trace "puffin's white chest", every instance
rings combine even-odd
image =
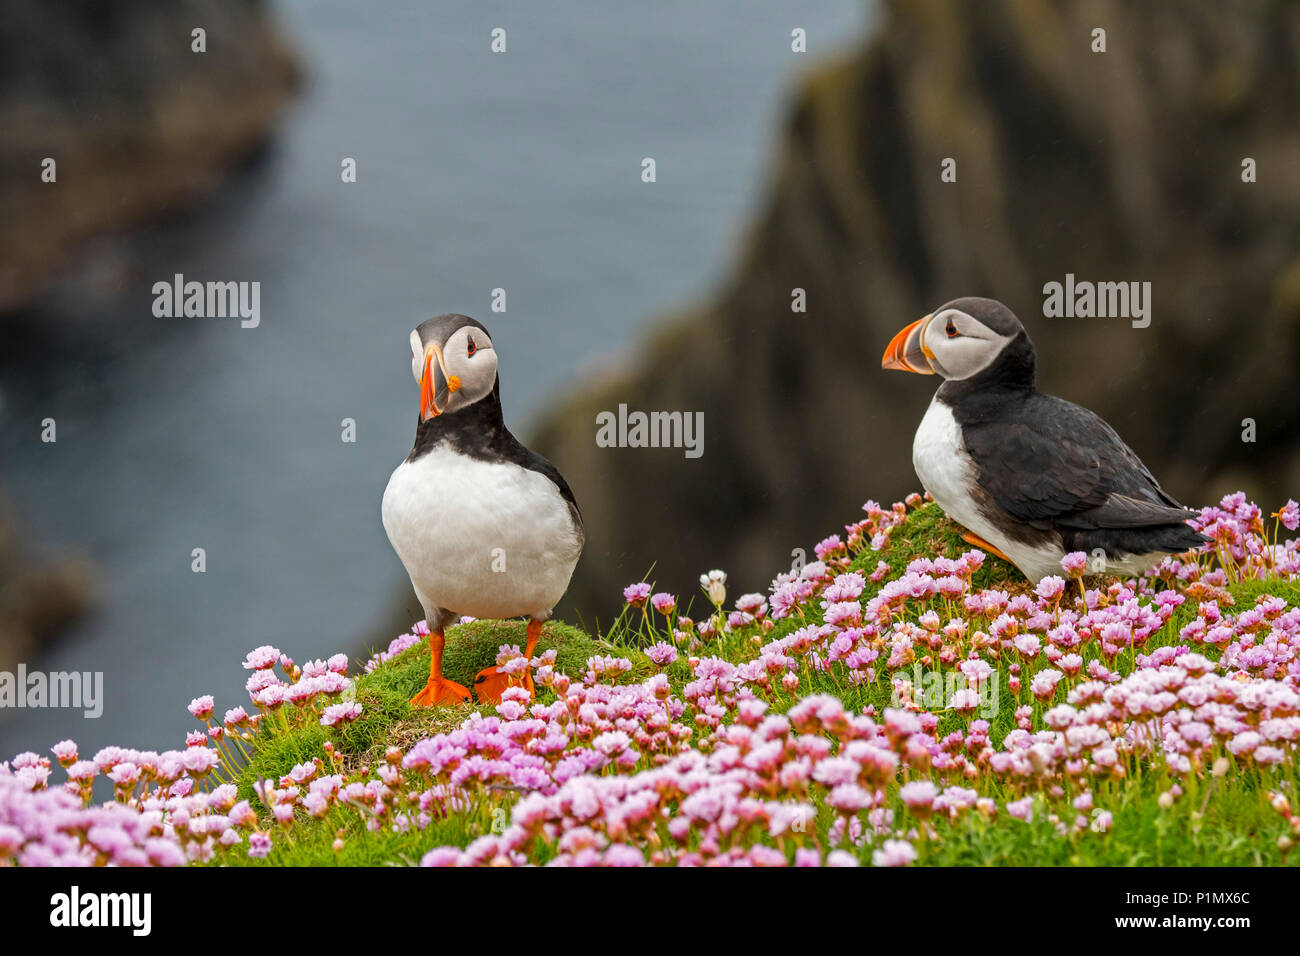
[[[975,466],[964,446],[960,428],[949,407],[937,398],[932,401],[915,435],[913,449],[914,468],[924,488],[949,517],[1002,551],[1033,581],[1047,574],[1059,572],[1059,560],[1064,554],[1063,548],[1049,544],[1029,545],[1010,536],[990,519],[981,508],[977,496],[979,489]]]
[[[936,395],[922,420],[911,449],[911,461],[924,488],[949,518],[973,531],[1008,557],[1033,582],[1052,574],[1059,574],[1065,551],[1057,536],[1040,544],[1029,544],[1017,537],[1011,537],[1005,527],[998,527],[982,508],[978,497],[980,493],[975,467],[962,439],[962,430],[952,412]]]
[[[512,463],[480,461],[440,447],[411,462],[403,462],[391,476],[382,501],[383,525],[427,612],[439,608],[476,617],[495,618],[545,614],[558,602],[566,589],[583,544],[568,505],[553,482],[544,475]]]
[[[978,512],[973,495],[977,485],[974,465],[965,450],[959,427],[949,407],[936,398],[931,403],[915,435],[913,447],[913,466],[923,486],[949,517],[991,541],[980,529],[987,522]]]

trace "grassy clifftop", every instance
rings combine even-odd
[[[1300,720],[1294,649],[1300,644],[1300,553],[1279,535],[1300,517],[1292,504],[1270,517],[1237,495],[1194,519],[1215,541],[1205,554],[1171,559],[1137,582],[1064,573],[1033,586],[1006,562],[970,549],[937,507],[915,498],[886,510],[868,502],[866,517],[816,545],[816,560],[778,575],[768,593],[727,598],[722,573],[707,575],[699,613],[646,583],[628,586],[623,614],[598,637],[558,621],[547,624],[533,662],[537,698],[512,688],[500,704],[424,709],[408,703],[427,675],[428,651],[422,633],[402,634],[350,679],[343,657],[297,665],[275,648],[256,648],[245,661],[253,707],[216,714],[212,698],[196,698],[190,710],[204,726],[182,750],[160,754],[110,748],[82,761],[69,741],[54,748],[71,788],[53,786],[49,759],[25,753],[0,774],[0,850],[30,865],[64,853],[89,854],[92,862],[214,863],[224,865],[524,865],[1285,864],[1300,825],[1293,812]],[[468,686],[483,666],[517,659],[523,622],[468,621],[448,629],[445,673]],[[117,800],[95,805],[89,787],[100,776],[112,778]],[[82,836],[75,847],[39,829],[39,818]],[[39,830],[13,838],[10,820]]]

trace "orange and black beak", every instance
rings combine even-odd
[[[421,391],[421,421],[426,421],[441,414],[450,399],[450,395],[459,389],[461,383],[457,375],[447,375],[444,356],[441,348],[434,343],[426,347],[424,354],[424,366],[420,381]]]
[[[905,371],[925,375],[936,374],[929,360],[934,357],[923,344],[923,334],[926,326],[933,314],[924,317],[908,325],[897,333],[890,342],[882,358],[882,368]]]

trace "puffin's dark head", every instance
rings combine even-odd
[[[1019,365],[1027,363],[1027,370],[1032,377],[1034,358],[1032,346],[1020,321],[1005,305],[993,299],[974,297],[953,299],[930,314],[902,329],[891,341],[882,358],[882,367],[922,374],[937,374],[950,382],[969,379],[992,367],[1011,348]]]
[[[421,389],[421,421],[457,412],[492,394],[496,386],[498,361],[489,334],[481,323],[464,315],[447,314],[422,322],[410,335],[413,374]]]

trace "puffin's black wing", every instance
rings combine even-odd
[[[575,530],[580,537],[584,535],[581,513],[572,490],[556,467],[546,458],[528,448],[516,439],[511,432],[503,426],[493,440],[493,451],[502,459],[544,475],[554,484],[569,507]]]
[[[578,519],[578,525],[581,526],[580,513],[573,493],[563,476],[548,459],[532,451],[515,440],[513,452],[508,455],[508,459],[528,469],[544,475],[556,485],[561,495],[571,508]]]
[[[976,467],[978,483],[1001,511],[1034,528],[1086,532],[1106,530],[1139,532],[1143,529],[1163,529],[1150,540],[1123,540],[1124,535],[1083,536],[1076,544],[1130,550],[1151,544],[1160,549],[1171,547],[1181,550],[1200,544],[1203,538],[1183,523],[1189,515],[1159,485],[1154,476],[1108,424],[1092,412],[1061,399],[1035,392],[1020,402],[1009,403],[995,413],[962,423],[962,440]]]

